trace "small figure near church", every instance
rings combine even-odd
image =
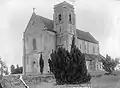
[[[52,61],[49,59],[48,58],[49,68],[50,72],[49,70],[50,74],[51,74],[53,70],[51,67],[52,67]]]
[[[44,62],[43,57],[42,59],[42,54],[41,52],[39,63],[40,67],[40,71],[42,75],[43,74]]]

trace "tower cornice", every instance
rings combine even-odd
[[[68,6],[73,9],[74,9],[74,6],[71,4],[65,1],[64,2],[54,5],[54,9],[59,7],[63,7]]]

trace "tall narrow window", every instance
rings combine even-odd
[[[80,45],[80,50],[81,48],[81,43]]]
[[[72,23],[71,20],[71,14],[69,14],[69,22]]]
[[[87,45],[85,41],[85,53],[87,53]]]
[[[87,49],[86,42],[85,44],[85,51]]]
[[[27,64],[29,64],[29,58],[27,54],[26,59],[27,57],[26,61],[27,59]]]
[[[56,25],[58,25],[58,15],[56,15],[55,20]]]
[[[97,53],[99,53],[99,45],[97,48]]]
[[[62,18],[60,13],[59,15],[59,22],[61,23]]]
[[[60,45],[61,43],[61,36],[60,38]]]
[[[60,28],[60,33],[61,31],[61,26]]]
[[[89,53],[89,42],[87,42],[87,53]]]
[[[33,42],[33,50],[36,50],[37,49],[36,44],[36,39],[34,38],[32,42]]]
[[[93,53],[95,53],[95,47],[93,45]]]

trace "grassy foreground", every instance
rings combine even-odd
[[[115,72],[119,75],[116,76],[112,75],[103,75],[100,77],[92,77],[91,81],[92,85],[92,88],[120,88],[120,72]],[[52,81],[48,83],[43,82],[38,84],[33,85],[29,85],[30,88],[53,88],[53,83],[54,85],[55,80]],[[16,88],[25,88],[22,86],[15,86],[17,87],[13,87]],[[60,88],[59,85],[58,87],[54,87],[56,88]],[[95,75],[94,73],[93,75]]]

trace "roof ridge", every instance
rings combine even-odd
[[[35,15],[38,16],[41,20],[44,24],[45,24],[48,29],[53,29],[54,28],[53,21],[53,20],[47,18],[39,15]]]
[[[51,21],[53,21],[53,20],[46,17],[44,17],[40,15],[35,14],[38,16],[41,18],[41,17]]]
[[[86,32],[82,30],[77,29],[76,32],[77,30],[77,34],[78,38],[91,42],[98,44],[99,42],[88,32]]]
[[[87,31],[81,30],[76,28],[76,29],[81,31],[87,33]]]
[[[92,35],[92,39],[93,37],[94,39],[98,42],[95,37],[94,38],[93,36],[89,31],[88,33],[91,37]]]
[[[24,32],[26,32],[31,20],[32,20],[33,16],[37,14],[34,12],[33,12],[29,20]]]

